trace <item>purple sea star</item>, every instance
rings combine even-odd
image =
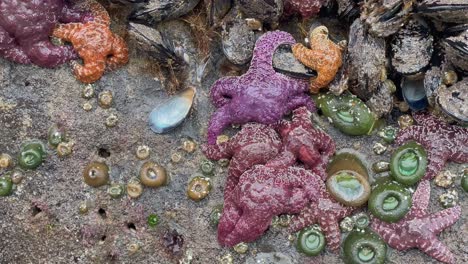
[[[314,127],[310,118],[310,113],[306,107],[301,107],[293,111],[292,121],[281,121],[278,126],[279,131],[283,141],[283,146],[280,155],[267,163],[267,166],[279,167],[281,166],[286,167],[294,165],[298,159],[304,164],[306,168],[311,170],[318,175],[325,181],[327,176],[325,170],[330,157],[335,153],[335,144],[333,140],[329,135]]]
[[[266,125],[255,123],[249,123],[244,125],[240,131],[233,137],[229,141],[214,145],[207,144],[202,146],[202,151],[209,159],[218,160],[225,158],[226,159],[231,159],[229,166],[227,178],[224,191],[224,197],[226,200],[237,184],[240,176],[247,170],[258,164],[264,164],[274,157],[278,154],[282,144],[278,134],[276,132],[272,127]]]
[[[278,121],[288,112],[301,106],[306,106],[311,111],[316,110],[313,102],[307,94],[308,88],[307,81],[295,79],[286,76],[275,72],[272,66],[272,60],[274,52],[281,44],[295,44],[294,38],[289,33],[280,31],[275,31],[266,33],[258,39],[255,46],[253,56],[249,70],[244,75],[237,77],[225,77],[215,82],[211,89],[211,98],[214,105],[219,109],[212,115],[208,130],[208,144],[215,144],[217,136],[228,126],[232,124],[243,124],[249,122],[256,122],[264,124],[272,124]]]
[[[458,206],[444,210],[434,214],[429,214],[427,211],[430,195],[430,183],[426,180],[422,180],[419,185],[413,196],[412,208],[403,219],[395,223],[387,223],[378,219],[373,217],[371,226],[390,246],[399,250],[406,250],[412,248],[418,248],[430,256],[440,261],[447,263],[453,263],[454,257],[450,251],[443,243],[439,241],[436,235],[456,222],[461,214],[461,208]]]
[[[44,67],[54,67],[78,57],[71,46],[55,46],[50,42],[49,37],[57,23],[82,22],[91,21],[93,17],[89,14],[80,12],[72,8],[65,0],[0,0],[0,56],[11,61],[23,64],[35,64]]]
[[[299,213],[317,194],[325,191],[324,184],[318,176],[309,171],[299,167],[275,168],[262,165],[256,165],[251,169],[242,174],[237,185],[234,189],[229,199],[225,201],[223,213],[218,226],[218,240],[221,245],[229,246],[233,246],[241,242],[250,242],[255,240],[264,233],[271,223],[273,216],[281,214],[292,214]]]
[[[327,245],[331,250],[337,250],[340,245],[340,240],[341,236],[339,226],[340,220],[351,214],[356,208],[354,207],[347,207],[337,202],[326,192],[321,192],[315,200],[313,201],[298,215],[293,218],[289,227],[290,231],[295,232],[308,226],[319,223],[324,232],[326,237]]]
[[[418,125],[411,126],[401,131],[396,138],[396,144],[400,145],[407,141],[414,140],[423,146],[428,153],[428,159],[429,163],[427,169],[424,179],[431,180],[439,172],[440,172],[447,162],[450,161],[461,163],[468,163],[468,129],[448,124],[425,112],[420,113],[413,113],[413,118],[417,121]]]

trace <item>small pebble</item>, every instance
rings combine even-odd
[[[373,162],[372,168],[375,173],[380,173],[385,172],[390,170],[390,163],[385,161],[379,161],[374,163]]]
[[[234,251],[240,254],[245,254],[247,251],[249,247],[247,243],[242,242],[238,244],[233,247]]]
[[[355,222],[353,218],[349,217],[345,217],[340,223],[340,227],[341,231],[345,232],[349,232],[352,231],[355,225]]]
[[[414,120],[411,115],[406,114],[401,116],[398,119],[399,128],[404,129],[414,124]]]
[[[398,132],[397,128],[391,126],[387,126],[379,131],[378,134],[386,143],[393,143],[396,137]]]
[[[13,161],[12,157],[9,154],[3,153],[1,154],[0,155],[0,168],[6,169],[13,165]]]
[[[129,254],[132,255],[138,252],[140,248],[140,245],[137,243],[133,243],[129,244],[127,248],[128,248]]]
[[[111,107],[113,100],[113,96],[111,92],[109,91],[102,91],[98,96],[98,102],[101,108],[102,108],[106,109]]]
[[[409,104],[407,102],[403,101],[398,104],[398,109],[402,112],[408,112],[409,110]]]
[[[253,18],[246,18],[245,20],[247,24],[248,27],[252,30],[256,30],[261,31],[263,26],[263,24],[260,20]]]
[[[227,254],[222,257],[221,256],[220,263],[223,264],[233,264],[233,258],[231,254],[229,253]]]
[[[106,119],[105,125],[108,127],[115,127],[117,125],[118,121],[118,117],[114,114],[110,114]]]
[[[182,146],[183,150],[187,152],[188,153],[192,153],[196,150],[197,144],[192,140],[184,140]]]
[[[458,81],[458,77],[456,72],[452,70],[450,70],[445,72],[444,72],[442,77],[442,81],[446,86],[450,86],[454,84]]]
[[[387,149],[388,148],[381,143],[375,143],[373,147],[373,151],[378,155],[380,155],[384,153]]]
[[[218,165],[222,167],[227,167],[229,165],[230,161],[229,159],[222,159],[218,160]]]
[[[83,89],[82,93],[82,97],[86,99],[89,99],[93,97],[94,95],[94,86],[93,88],[92,84],[87,84]]]
[[[24,178],[24,174],[23,171],[19,170],[20,169],[16,169],[12,171],[10,175],[11,178],[13,183],[17,185],[21,183]]]
[[[107,193],[113,198],[116,199],[122,197],[125,191],[123,185],[121,184],[113,184],[107,189]]]
[[[214,166],[213,162],[212,162],[208,160],[202,160],[200,164],[200,169],[205,176],[212,176],[214,172]]]
[[[143,187],[141,183],[137,180],[136,179],[132,179],[127,185],[127,188],[126,188],[128,196],[135,199],[141,196],[141,195],[143,191]]]
[[[451,186],[453,184],[454,180],[457,177],[452,172],[448,170],[444,170],[444,171],[439,172],[436,176],[434,180],[435,184],[440,187],[447,188]]]
[[[353,143],[353,147],[356,151],[357,150],[361,149],[361,143],[359,142],[355,142]]]
[[[143,160],[147,159],[150,155],[150,148],[148,146],[144,145],[141,145],[137,147],[136,152],[136,157],[141,160]]]
[[[296,240],[296,236],[292,234],[289,234],[287,239],[291,242],[294,242]]]
[[[216,144],[219,144],[224,143],[229,141],[229,136],[225,135],[221,135],[217,137]]]
[[[176,152],[172,154],[171,157],[171,161],[174,163],[179,163],[182,159],[182,155],[178,152]]]
[[[82,214],[87,214],[89,210],[89,204],[86,202],[82,202],[82,204],[81,202],[79,206],[78,210],[79,208],[79,213]]]
[[[93,109],[93,105],[89,102],[85,102],[82,107],[83,109],[83,110],[87,111],[91,111]]]
[[[458,192],[455,190],[450,190],[445,193],[439,196],[439,201],[444,208],[448,208],[456,206],[458,202]]]
[[[68,156],[72,154],[73,150],[74,143],[72,142],[62,142],[58,144],[57,149],[57,154],[59,157],[63,157]]]

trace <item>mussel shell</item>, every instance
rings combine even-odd
[[[263,22],[268,24],[273,25],[277,24],[280,18],[283,13],[284,1],[282,0],[238,0],[237,3],[240,7],[240,11],[244,14],[245,18],[254,18],[258,19]]]
[[[340,19],[344,19],[348,21],[352,21],[359,16],[359,8],[354,0],[337,0],[338,8],[337,12],[339,16]]]
[[[143,5],[137,7],[135,11],[131,14],[129,20],[142,23],[149,25],[153,25],[158,22],[171,19],[177,18],[186,14],[192,10],[198,4],[200,0],[149,0]]]
[[[223,27],[222,40],[223,51],[228,60],[233,63],[237,65],[241,65],[245,64],[250,61],[253,55],[253,50],[255,46],[255,35],[253,31],[249,28],[245,20],[239,19],[226,23]]]
[[[366,104],[377,117],[379,118],[391,112],[393,108],[393,94],[396,90],[395,84],[389,79],[381,82],[378,89],[371,97],[366,103]]]
[[[465,0],[422,0],[417,4],[416,11],[417,12],[432,19],[444,22],[458,23],[459,24],[468,23],[468,2]]]
[[[396,33],[406,22],[410,15],[412,8],[412,1],[396,0],[376,0],[374,1],[366,1],[363,8],[364,12],[361,13],[361,17],[369,28],[369,33],[375,36],[382,37],[387,37]]]
[[[460,81],[449,87],[442,86],[442,87],[438,89],[437,97],[436,99],[437,103],[440,107],[445,113],[459,122],[463,124],[468,124],[468,79],[465,78],[464,80]]]
[[[195,88],[190,87],[181,93],[171,98],[165,102],[153,109],[149,116],[149,123],[150,127],[154,132],[159,134],[167,132],[171,130],[177,126],[182,123],[189,113],[192,106],[195,93]]]
[[[233,0],[204,0],[207,11],[207,16],[209,25],[213,25],[221,21],[231,8],[233,4]]]
[[[434,106],[435,98],[435,96],[439,88],[442,83],[442,72],[440,68],[438,67],[432,67],[425,73],[424,80],[424,88],[428,102],[430,106]]]
[[[382,81],[382,73],[386,71],[387,66],[386,49],[386,44],[385,39],[374,37],[371,35],[367,34],[364,26],[360,19],[356,19],[351,26],[349,34],[348,53],[348,75],[349,77],[350,91],[359,97],[364,100],[368,100],[377,89]],[[362,55],[366,53],[366,57]]]
[[[449,37],[443,40],[444,48],[445,46],[446,56],[447,60],[451,62],[456,68],[468,74],[468,30],[466,30],[457,36]]]
[[[394,69],[398,72],[406,76],[419,74],[426,68],[427,68],[431,59],[433,51],[433,37],[430,33],[429,29],[425,22],[419,19],[411,19],[394,37],[391,44],[392,50],[392,57],[391,62]]]
[[[283,44],[278,47],[273,56],[273,67],[276,72],[284,74],[294,78],[306,79],[315,78],[317,75],[317,73],[311,69],[310,69],[298,61],[294,56],[292,52],[291,46],[287,44]]]
[[[423,109],[428,106],[428,102],[424,86],[424,79],[412,80],[407,78],[403,78],[401,84],[402,94],[405,100],[413,111],[418,111]]]

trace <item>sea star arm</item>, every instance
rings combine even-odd
[[[300,95],[296,95],[298,96],[294,97],[287,103],[288,109],[295,109],[299,107],[305,106],[308,111],[315,111],[315,106],[313,102],[310,98],[310,97],[304,94]],[[309,120],[310,122],[310,117]]]
[[[78,57],[76,53],[71,46],[54,46],[51,42],[47,40],[38,42],[30,46],[26,52],[31,60],[31,61],[40,66],[45,67],[52,68]]]
[[[442,170],[446,163],[449,155],[448,153],[440,152],[437,151],[439,150],[435,150],[428,153],[428,163],[425,176],[424,177],[425,180],[430,180],[435,177],[437,173],[438,173]]]
[[[290,224],[289,229],[291,232],[295,232],[313,224],[317,223],[317,217],[312,207],[316,207],[316,204],[310,204],[310,205],[306,207],[297,215],[293,217]]]
[[[61,16],[59,20],[62,23],[67,23],[80,22],[84,23],[92,20],[93,17],[89,14],[90,13],[80,11],[74,8],[72,8],[68,5],[65,5],[62,10]]]
[[[425,241],[416,241],[419,242],[417,247],[430,256],[442,262],[447,263],[453,263],[454,257],[450,250],[441,242],[438,239],[435,235],[428,237],[423,240]]]
[[[300,43],[299,43],[292,45],[292,50],[294,57],[298,59],[301,63],[308,67],[314,70],[317,66],[317,62],[315,58],[316,58],[318,54],[317,54],[307,47]]]
[[[429,204],[430,194],[430,182],[427,180],[422,180],[419,184],[417,188],[412,197],[412,206],[410,211],[405,217],[406,219],[413,218],[418,215],[423,215],[427,214],[427,209]]]
[[[287,149],[285,149],[284,146],[281,152],[278,156],[271,160],[266,164],[266,166],[275,167],[288,167],[293,165],[296,161],[296,157],[294,153]]]
[[[268,73],[272,75],[276,73],[272,66],[272,62],[274,53],[278,47],[282,44],[291,44],[296,43],[294,39],[289,33],[278,31],[268,33],[258,39],[255,45],[251,62],[251,65],[248,72],[255,72],[260,70],[266,74]]]
[[[66,24],[60,24],[56,26],[52,34],[52,36],[65,40],[70,42],[73,35],[80,30],[81,30],[82,24],[76,23],[70,23]]]
[[[15,43],[15,41],[4,28],[0,26],[0,55],[5,58],[14,62],[24,64],[30,64],[31,62],[23,49]]]
[[[230,102],[230,101],[236,94],[237,90],[235,84],[235,83],[238,78],[239,77],[225,77],[221,79],[220,79],[215,83],[211,89],[210,94],[212,103],[218,108],[219,108],[225,105]]]
[[[108,13],[104,7],[94,0],[86,0],[83,4],[84,9],[89,11],[93,14],[94,18],[94,22],[108,26],[110,26],[110,21],[111,23],[110,17]]]
[[[232,155],[230,149],[230,143],[228,142],[223,142],[221,143],[212,145],[206,144],[201,147],[202,151],[207,158],[214,160],[219,160],[225,158],[231,158]]]
[[[338,221],[336,218],[330,216],[334,216],[331,214],[325,214],[319,217],[319,223],[325,235],[327,243],[327,245],[330,249],[334,251],[338,249],[340,245],[340,241],[341,237],[340,232]]]
[[[73,68],[76,78],[84,83],[92,83],[98,80],[102,75],[104,73],[106,64],[104,59],[98,60],[88,60],[84,59],[84,66],[77,63],[73,63]]]
[[[127,45],[124,39],[119,36],[115,35],[113,39],[111,57],[107,59],[107,65],[109,69],[109,70],[113,70],[127,63],[129,59],[129,54]]]
[[[207,136],[209,145],[210,144],[215,144],[217,139],[217,136],[221,134],[224,129],[232,123],[232,119],[233,115],[231,113],[233,112],[230,110],[230,106],[229,104],[220,108],[213,114],[209,124],[208,131],[208,136]]]
[[[461,210],[460,206],[456,206],[456,207],[449,208],[433,214],[429,215],[429,223],[430,221],[429,227],[430,231],[437,235],[445,229],[453,225],[459,218],[461,214]]]
[[[397,136],[395,140],[396,145],[400,145],[408,141],[414,140],[421,144],[424,142],[424,137],[426,134],[426,129],[422,126],[412,126],[400,131]]]

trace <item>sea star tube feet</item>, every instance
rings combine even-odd
[[[240,176],[255,165],[264,164],[278,154],[282,144],[278,134],[272,127],[266,125],[255,123],[249,123],[242,126],[242,129],[233,137],[229,141],[214,145],[202,145],[202,151],[208,158],[216,160],[225,158],[227,159],[231,159],[228,170],[228,174],[224,190],[224,195],[225,199],[229,196],[237,184]]]
[[[276,72],[272,66],[272,60],[274,51],[282,44],[295,44],[294,38],[288,33],[280,31],[267,32],[257,40],[254,50],[253,56],[249,70],[244,75],[237,77],[225,77],[220,79],[213,84],[210,94],[213,104],[218,108],[211,118],[208,129],[208,144],[215,144],[217,136],[228,126],[232,124],[244,124],[248,122],[255,122],[265,124],[272,124],[278,121],[286,114],[292,110],[304,105],[311,111],[316,110],[313,102],[306,93],[308,89],[306,81],[291,78]]]
[[[454,256],[446,246],[438,240],[437,235],[445,229],[453,225],[459,218],[461,214],[461,210],[460,206],[449,208],[433,214],[428,214],[427,209],[429,204],[430,192],[430,184],[428,180],[424,180],[419,183],[418,187],[413,195],[413,204],[411,210],[407,213],[403,219],[395,223],[388,223],[373,217],[371,227],[392,247],[398,250],[406,250],[412,248],[418,248],[430,256],[442,262],[449,263],[454,263]]]
[[[71,46],[55,46],[50,42],[49,37],[57,23],[84,22],[92,20],[92,16],[88,13],[79,11],[63,0],[0,0],[0,56],[14,62],[24,64],[35,64],[42,67],[52,68],[78,57]]]
[[[319,26],[312,30],[309,37],[310,41],[310,50],[300,43],[292,46],[292,50],[295,57],[302,63],[308,67],[316,71],[318,75],[310,80],[310,91],[313,93],[318,93],[319,89],[326,87],[332,82],[342,64],[342,53],[344,48],[342,43],[338,45],[328,38],[328,29],[324,26]]]
[[[256,165],[251,169],[242,174],[237,185],[229,199],[225,203],[223,213],[218,226],[218,240],[221,245],[228,246],[233,246],[241,242],[250,242],[255,240],[264,233],[271,223],[272,217],[281,214],[292,214],[299,213],[317,194],[324,192],[324,184],[319,178],[310,171],[297,167],[278,168],[268,167],[261,165]]]
[[[448,161],[451,161],[461,163],[468,163],[468,129],[454,125],[450,125],[426,112],[413,113],[413,117],[418,124],[409,127],[400,131],[395,141],[397,145],[401,145],[406,142],[413,140],[422,145],[428,154],[428,164],[424,178],[429,181],[439,173]]]
[[[335,250],[339,249],[341,236],[339,225],[340,220],[352,214],[356,207],[348,207],[341,204],[336,201],[326,192],[322,192],[298,215],[293,218],[289,227],[290,231],[295,232],[314,224],[319,224],[324,232],[326,237],[327,245],[331,250]]]
[[[56,27],[53,33],[54,36],[62,39],[71,42],[81,58],[84,60],[84,66],[77,63],[73,63],[74,73],[78,80],[84,83],[92,83],[100,79],[106,68],[112,70],[127,63],[129,58],[128,52],[128,48],[124,40],[119,36],[112,33],[109,27],[111,22],[108,14],[104,7],[93,0],[86,0],[83,5],[86,9],[91,11],[94,16],[94,20],[84,23],[79,23],[61,24]]]
[[[301,107],[294,110],[293,113],[292,121],[280,121],[277,126],[283,142],[283,146],[280,155],[267,163],[267,166],[279,167],[280,166],[286,167],[294,165],[298,159],[309,169],[318,175],[325,181],[327,176],[325,170],[330,158],[335,153],[335,144],[332,138],[322,131],[314,127],[310,118],[311,114],[306,107]]]

